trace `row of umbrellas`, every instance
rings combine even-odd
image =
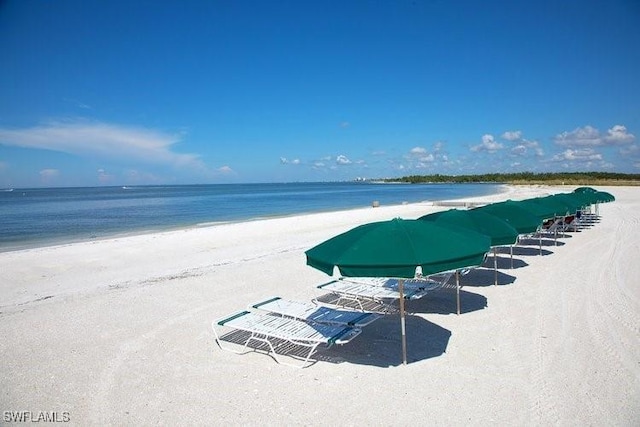
[[[344,277],[382,277],[399,279],[400,291],[402,296],[403,279],[416,277],[418,272],[425,276],[449,271],[453,271],[481,265],[491,248],[516,244],[519,235],[536,232],[544,220],[577,213],[591,205],[616,200],[610,193],[601,192],[589,187],[581,187],[570,193],[564,193],[518,201],[508,200],[468,210],[455,209],[429,214],[414,220],[397,218],[387,221],[364,224],[336,236],[306,251],[307,264],[331,276],[336,267]],[[406,339],[403,301],[400,297],[400,308],[403,354],[403,363],[406,364]],[[457,286],[459,292],[459,279],[456,273]]]

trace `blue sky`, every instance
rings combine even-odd
[[[404,1],[188,1],[4,0],[0,6],[0,187],[319,181],[403,176],[417,174],[468,174],[494,172],[601,171],[640,173],[640,3],[635,0],[589,1]]]

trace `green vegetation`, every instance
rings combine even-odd
[[[383,182],[428,183],[486,183],[491,182],[495,183],[518,184],[575,185],[640,185],[640,174],[629,174],[605,172],[575,172],[545,173],[521,172],[523,173],[500,173],[469,175],[443,175],[439,174],[431,175],[415,175],[398,178],[386,178]]]

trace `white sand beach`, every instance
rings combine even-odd
[[[0,411],[65,412],[73,425],[589,425],[632,426],[640,423],[640,187],[596,187],[614,194],[616,202],[599,205],[600,221],[592,227],[559,239],[557,246],[547,239],[540,257],[537,245],[517,246],[514,252],[515,269],[509,269],[508,254],[500,254],[499,286],[493,286],[493,269],[480,268],[463,277],[462,315],[455,315],[455,294],[447,289],[407,304],[408,365],[402,366],[399,316],[388,315],[369,326],[354,341],[319,354],[319,362],[302,370],[279,364],[261,352],[238,355],[218,349],[211,330],[212,320],[246,307],[250,303],[276,295],[306,301],[322,294],[315,287],[331,278],[306,265],[304,251],[337,234],[364,223],[397,217],[414,218],[443,208],[428,202],[279,218],[0,253]],[[573,191],[574,187],[505,186],[505,193],[473,200],[488,202]]]

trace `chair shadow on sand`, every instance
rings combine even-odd
[[[325,349],[319,348],[317,352],[313,354],[304,368],[308,368],[320,362],[327,362],[336,364],[349,363],[381,367],[397,366],[402,364],[400,318],[398,314],[388,314],[362,329],[361,334],[350,343],[343,345],[335,345]],[[448,330],[419,316],[413,315],[405,315],[408,355],[408,363],[414,362],[440,356],[445,353],[451,334]],[[308,353],[308,349],[301,348],[286,341],[270,337],[271,344],[276,348],[277,358],[269,352],[269,348],[265,343],[251,342],[241,354],[243,355],[255,352],[268,357],[276,361],[280,360],[288,364],[299,365]],[[247,332],[235,330],[221,336],[221,340],[234,344],[240,348],[244,346],[251,334]]]
[[[313,357],[317,362],[342,363],[349,363],[380,367],[387,367],[398,366],[402,364],[402,353],[400,319],[398,314],[385,316],[363,329],[361,335],[347,345],[341,346],[335,346],[317,353]],[[407,315],[405,319],[406,323],[407,355],[408,363],[419,361],[441,356],[445,353],[451,335],[450,331],[419,316]]]
[[[346,363],[383,367],[397,366],[402,365],[400,316],[397,312],[385,315],[371,324],[363,328],[361,334],[350,343],[343,345],[335,345],[326,349],[320,349],[312,355],[306,368],[321,362],[325,362],[337,364]],[[405,315],[408,354],[408,363],[439,357],[445,353],[452,332],[425,319],[418,314],[455,314],[457,311],[455,287],[446,287],[433,292],[417,300],[406,301],[406,317]],[[270,340],[278,353],[277,359],[269,351],[269,347],[263,343],[252,342],[243,353],[259,352],[275,360],[286,360],[290,363],[297,364],[306,357],[305,350],[283,340],[272,338]],[[487,297],[465,290],[460,290],[461,314],[485,309],[487,305]],[[248,332],[234,330],[221,336],[222,341],[235,344],[241,348],[250,336]]]

